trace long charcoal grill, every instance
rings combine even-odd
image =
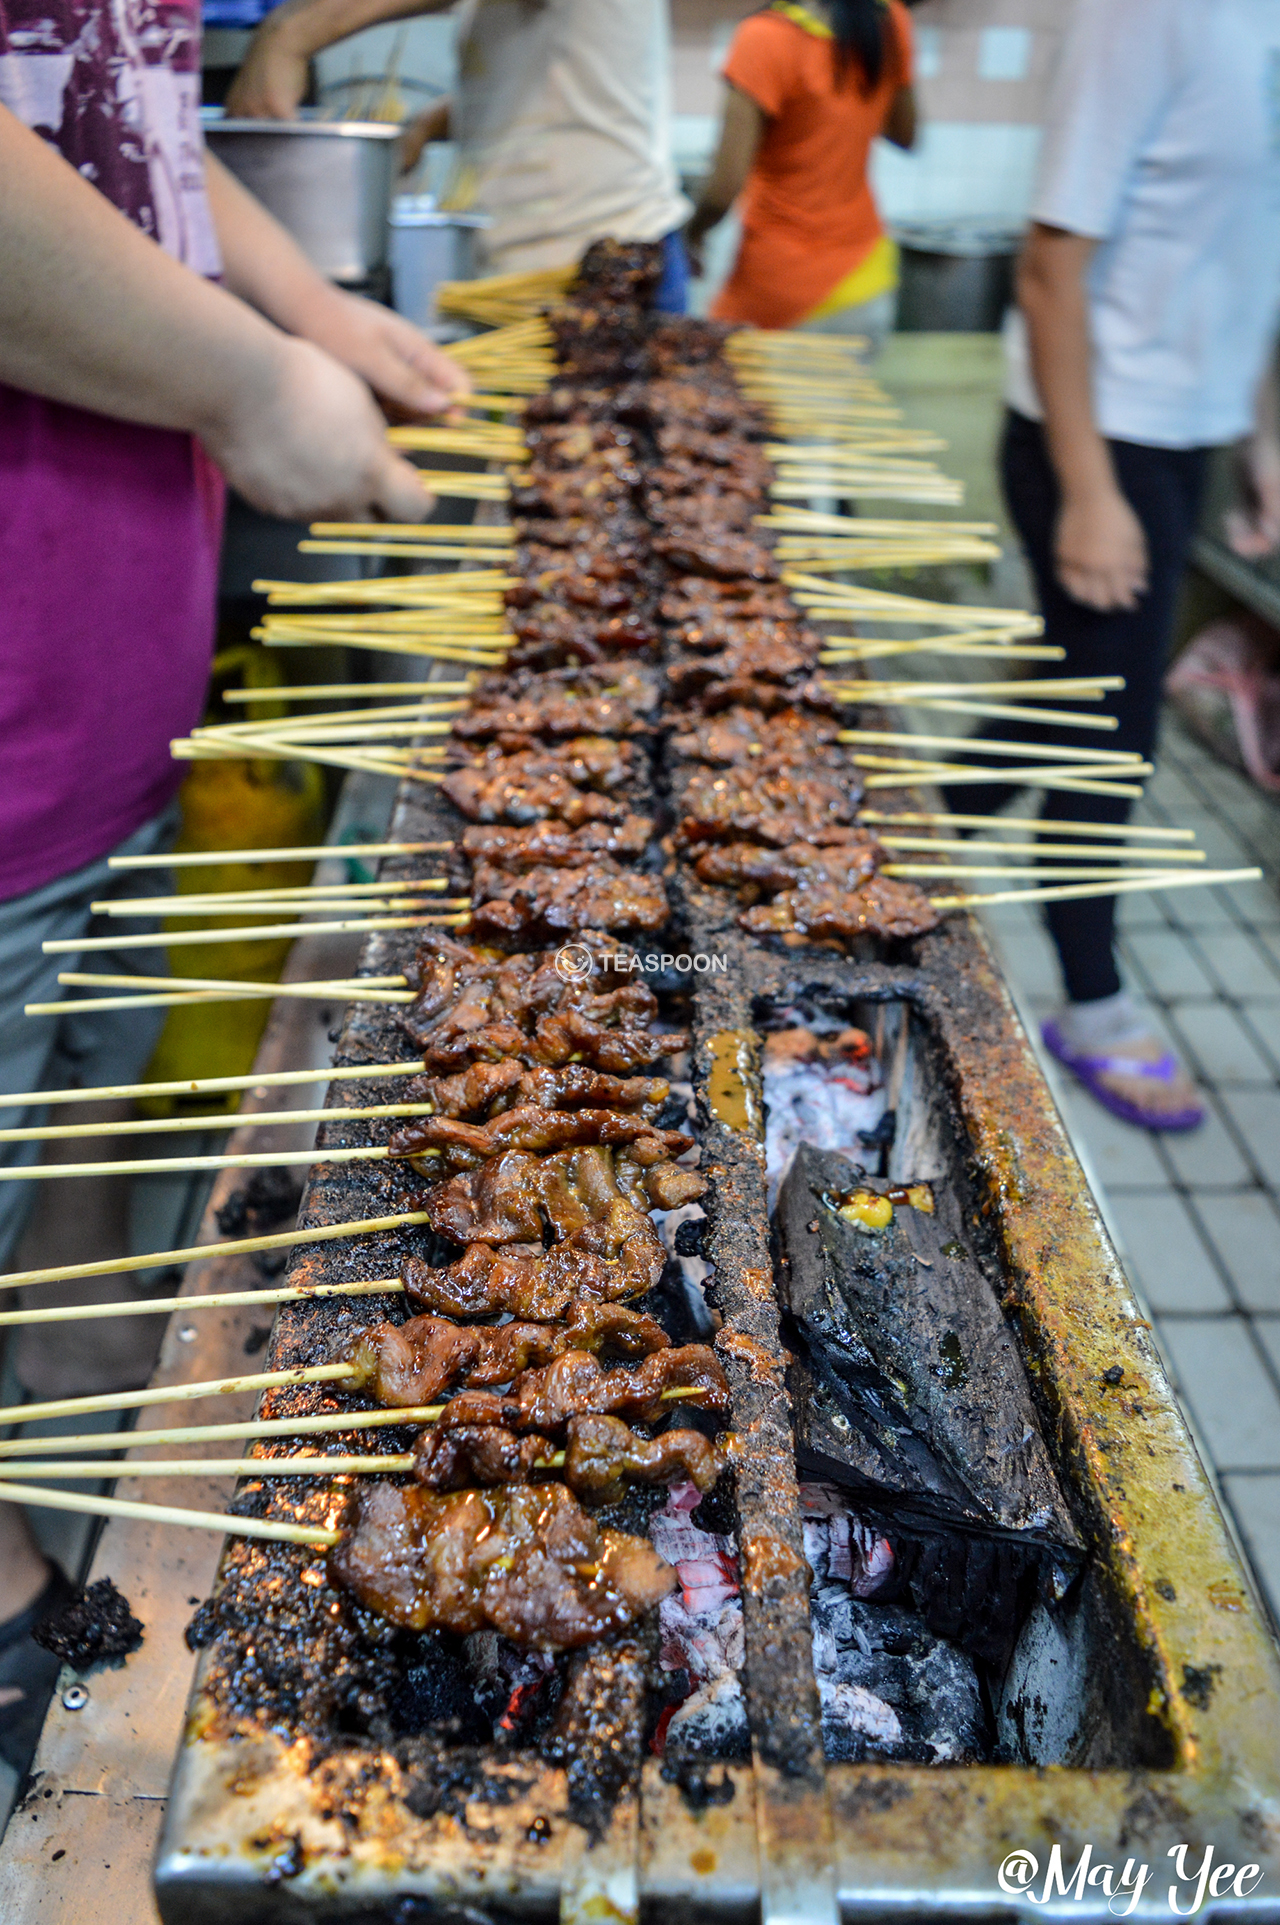
[[[627,1914],[627,1867],[636,1863],[642,1916],[656,1921],[825,1920],[951,1911],[982,1918],[1028,1905],[997,1883],[999,1865],[1016,1848],[1072,1866],[1087,1843],[1096,1861],[1147,1860],[1157,1872],[1140,1912],[1165,1915],[1166,1850],[1183,1842],[1267,1874],[1232,1914],[1280,1918],[1280,1668],[1152,1344],[987,947],[974,923],[956,918],[916,944],[909,964],[764,948],[740,933],[723,897],[683,876],[672,883],[684,952],[725,957],[723,973],[692,975],[694,1085],[701,1121],[710,1301],[724,1322],[716,1343],[730,1377],[752,1762],[673,1771],[644,1755],[643,1637],[613,1645],[582,1665],[582,1690],[604,1724],[611,1762],[592,1759],[586,1808],[574,1761],[425,1740],[317,1745],[277,1713],[291,1681],[301,1696],[350,1682],[326,1671],[324,1586],[302,1584],[304,1553],[237,1539],[223,1555],[222,1582],[262,1634],[259,1661],[276,1717],[256,1721],[252,1674],[234,1681],[235,1735],[219,1720],[230,1682],[202,1657],[158,1862],[157,1895],[166,1925],[269,1925],[303,1918],[465,1924]],[[771,1012],[803,1002],[847,1011],[879,1004],[908,1031],[898,1142],[942,1145],[945,1171],[982,1245],[1032,1377],[1044,1436],[1089,1556],[1061,1610],[1038,1610],[1024,1629],[1003,1698],[1000,1734],[1010,1763],[962,1768],[824,1764],[792,1420],[762,1158],[761,1026]],[[414,1207],[417,1179],[391,1166],[328,1166],[315,1165],[299,1219],[305,1227]],[[319,1361],[337,1333],[379,1311],[331,1300],[282,1307],[272,1337],[270,1368]],[[297,1255],[289,1279],[327,1284],[397,1271],[406,1244],[383,1236]],[[336,1061],[391,1060],[404,1044],[390,1017],[364,1005],[347,1013]],[[454,814],[412,781],[401,788],[392,835],[434,841],[456,831]],[[326,1489],[273,1494],[272,1512],[328,1522],[340,1507]],[[408,938],[371,938],[362,970],[391,974],[408,960]],[[268,1394],[264,1415],[342,1406],[312,1388]],[[561,1914],[562,1878],[580,1895],[582,1864],[598,1866],[599,1903]],[[397,1435],[379,1429],[330,1446],[366,1452],[402,1448]],[[1106,1914],[1107,1895],[1095,1885],[1067,1906],[1073,1916]],[[351,1140],[330,1124],[320,1151]],[[367,1100],[347,1083],[343,1103]]]

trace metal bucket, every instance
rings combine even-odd
[[[1021,237],[1012,231],[942,223],[902,226],[895,231],[902,255],[897,330],[903,332],[990,332],[999,330],[1005,310],[1013,298],[1013,272]]]
[[[488,216],[439,210],[431,196],[402,195],[396,198],[390,217],[390,260],[393,304],[398,312],[421,327],[435,321],[435,292],[443,282],[474,278],[475,234],[490,224]]]
[[[397,160],[398,126],[369,122],[269,121],[216,118],[205,123],[205,138],[210,149],[292,234],[317,269],[331,280],[349,285],[365,283],[387,267],[388,225]]]

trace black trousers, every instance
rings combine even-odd
[[[1108,442],[1119,485],[1144,528],[1149,554],[1149,586],[1135,609],[1101,612],[1073,600],[1059,584],[1054,569],[1054,537],[1061,497],[1042,426],[1012,411],[1007,414],[1001,452],[1002,481],[1009,510],[1035,579],[1047,640],[1066,649],[1064,663],[1039,665],[1032,672],[1049,676],[1124,675],[1127,686],[1089,710],[1118,718],[1114,733],[996,722],[982,729],[983,736],[1130,750],[1149,760],[1155,744],[1162,677],[1172,631],[1177,594],[1197,522],[1208,450],[1162,448],[1116,441]],[[1067,996],[1074,1002],[1109,997],[1121,988],[1114,957],[1115,897],[1046,904],[1046,922],[1058,948]],[[1123,800],[1066,792],[1049,792],[1040,811],[1042,819],[1122,822],[1132,806]],[[1009,786],[994,784],[951,788],[947,806],[958,812],[991,814],[1010,798]]]

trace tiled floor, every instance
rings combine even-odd
[[[1199,1080],[1210,1111],[1204,1128],[1183,1137],[1160,1137],[1114,1121],[1050,1061],[1045,1066],[1131,1278],[1149,1306],[1168,1365],[1236,1532],[1252,1562],[1273,1617],[1280,1624],[1280,806],[1212,758],[1172,719],[1165,726],[1159,769],[1140,808],[1142,819],[1194,828],[1212,863],[1233,868],[1259,864],[1266,882],[1125,898],[1119,913],[1126,978]],[[1025,1015],[1036,1022],[1060,999],[1055,956],[1034,909],[988,911],[989,926]]]

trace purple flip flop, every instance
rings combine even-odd
[[[1077,1077],[1095,1099],[1112,1114],[1132,1125],[1154,1131],[1188,1131],[1200,1126],[1205,1118],[1204,1108],[1197,1103],[1181,1110],[1168,1112],[1149,1111],[1105,1086],[1099,1078],[1106,1073],[1139,1076],[1150,1081],[1167,1084],[1174,1080],[1180,1067],[1176,1058],[1168,1052],[1153,1062],[1138,1062],[1122,1055],[1099,1054],[1078,1050],[1070,1044],[1055,1021],[1051,1019],[1042,1024],[1042,1037],[1048,1050]]]

